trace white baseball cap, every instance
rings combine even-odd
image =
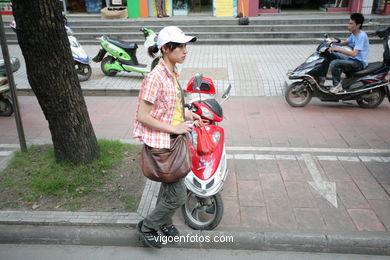
[[[195,42],[197,38],[194,36],[189,36],[185,35],[183,31],[179,28],[175,26],[168,26],[166,27],[165,27],[160,31],[158,35],[157,42],[158,49],[161,49],[162,46],[169,42],[180,43],[182,43]]]

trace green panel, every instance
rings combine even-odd
[[[127,0],[128,14],[128,18],[136,18],[140,17],[140,5],[139,0]]]
[[[122,66],[128,71],[136,72],[141,73],[149,73],[150,71],[148,67],[142,68],[133,66],[125,65],[123,64]]]
[[[113,70],[118,71],[123,71],[123,69],[118,62],[116,62],[112,64],[106,63],[104,66],[104,70],[107,71]]]

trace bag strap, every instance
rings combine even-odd
[[[184,92],[181,86],[176,77],[175,78],[176,82],[179,87],[181,94],[182,109],[183,115],[183,120],[185,123],[185,107],[184,96]]]

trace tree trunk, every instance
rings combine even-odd
[[[75,163],[88,163],[99,157],[99,149],[94,131],[90,121],[86,105],[76,73],[68,39],[65,28],[65,22],[62,13],[62,6],[60,0],[12,0],[14,15],[17,27],[17,36],[26,64],[28,80],[37,98],[49,125],[57,161],[69,161]]]

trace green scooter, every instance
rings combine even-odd
[[[101,62],[101,69],[104,74],[108,76],[115,76],[119,72],[123,71],[130,72],[135,72],[143,74],[148,73],[152,70],[145,64],[140,64],[137,59],[136,53],[138,46],[136,43],[125,43],[113,40],[106,36],[103,36],[96,39],[100,42],[102,48],[101,48],[96,56],[92,60],[95,62]],[[145,40],[144,45],[147,50],[149,46],[154,46],[157,38],[156,33],[152,30],[148,28],[141,28],[140,31],[144,32]],[[153,60],[151,67],[152,69],[158,63],[159,57]],[[108,54],[105,58],[106,52]]]

